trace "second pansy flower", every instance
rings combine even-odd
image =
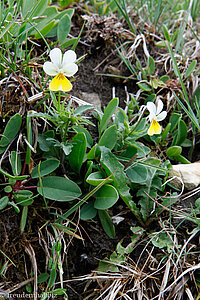
[[[54,48],[54,49],[50,51],[50,56],[51,62],[45,62],[43,66],[44,72],[51,76],[55,76],[50,83],[49,88],[49,89],[53,91],[57,91],[62,90],[60,91],[68,92],[72,90],[72,85],[70,81],[65,76],[69,77],[73,76],[78,70],[78,67],[76,63],[75,64],[76,58],[76,54],[73,50],[69,50],[65,52],[63,56],[61,50],[58,48]]]
[[[157,105],[156,105],[152,102],[147,102],[147,106],[146,106],[149,111],[149,115],[148,118],[150,122],[150,126],[147,133],[151,136],[154,134],[160,134],[162,129],[159,123],[157,123],[165,119],[167,115],[167,113],[166,111],[162,111],[163,109],[163,103],[159,98],[157,101]]]

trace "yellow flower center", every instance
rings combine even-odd
[[[161,132],[161,127],[157,121],[156,120],[152,120],[151,124],[147,133],[148,133],[148,135],[152,136],[154,134],[160,134]]]
[[[56,91],[60,90],[66,92],[67,92],[71,91],[72,87],[72,85],[70,81],[61,73],[58,74],[54,77],[50,83],[49,88],[52,91]]]

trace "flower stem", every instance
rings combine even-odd
[[[58,102],[58,109],[60,112],[60,105],[61,95],[61,91],[59,91]]]

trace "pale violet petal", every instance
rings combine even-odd
[[[167,115],[167,112],[166,111],[162,111],[159,115],[156,116],[156,120],[159,122],[165,119]]]
[[[150,115],[152,113],[156,114],[156,107],[154,103],[152,102],[147,102],[147,106],[146,104],[148,111],[149,109]]]
[[[69,50],[65,52],[63,56],[63,66],[66,64],[70,64],[75,62],[77,57],[75,52],[73,50]]]
[[[156,109],[157,107],[156,111],[156,114],[159,115],[163,109],[163,103],[160,98],[159,100],[158,98],[157,103]]]
[[[78,67],[77,64],[73,63],[71,63],[63,65],[63,69],[62,67],[63,73],[64,75],[70,77],[68,76],[72,76],[78,71]]]
[[[54,64],[60,68],[62,63],[62,53],[60,49],[58,48],[54,48],[54,49],[50,51],[50,58],[53,64]]]
[[[58,74],[59,72],[59,70],[57,66],[51,62],[45,62],[43,66],[44,72],[49,75],[52,76],[54,76]]]

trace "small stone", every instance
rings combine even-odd
[[[183,181],[184,185],[184,188],[187,190],[191,190],[195,188],[199,185],[200,185],[200,162],[197,162],[189,164],[184,164],[172,165],[171,173],[171,177],[176,176],[171,182],[174,186],[178,188],[182,188],[182,185],[181,180]],[[180,179],[177,178],[182,178]]]
[[[97,106],[101,108],[101,101],[99,95],[96,93],[95,93],[79,92],[82,99],[94,105],[95,106]]]

